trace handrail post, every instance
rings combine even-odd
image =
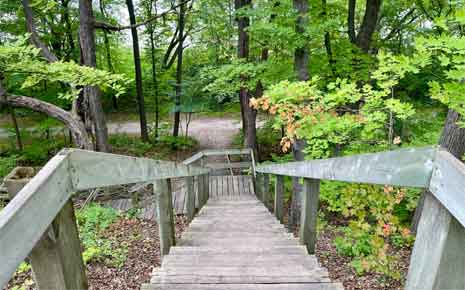
[[[162,179],[154,181],[154,190],[158,220],[160,240],[160,251],[162,256],[166,255],[169,253],[171,246],[175,246],[175,238],[174,219],[172,203],[171,183],[169,179]]]
[[[263,176],[262,183],[263,181],[262,187],[263,191],[262,192],[262,200],[265,206],[269,209],[271,208],[270,203],[270,178],[269,174],[263,174]]]
[[[256,176],[255,184],[256,186],[255,190],[256,195],[260,201],[261,200],[263,203],[263,174],[261,173],[257,173]]]
[[[84,290],[88,288],[88,283],[82,256],[81,249],[72,200],[70,198],[57,215],[51,225],[33,249],[29,255],[35,281],[38,289],[75,289]]]
[[[317,221],[319,201],[320,180],[316,179],[304,178],[304,189],[302,193],[301,221],[299,237],[302,244],[306,245],[308,253],[313,255],[315,252],[315,247],[317,235]]]
[[[426,196],[415,243],[411,258],[407,281],[405,289],[410,290],[422,289],[426,290],[443,289],[465,289],[465,254],[463,248],[465,241],[465,229],[451,214],[431,193],[427,193]]]
[[[283,198],[284,192],[284,176],[282,175],[276,175],[275,188],[274,212],[275,215],[278,220],[282,223],[284,222],[284,202]]]
[[[195,200],[196,198],[194,188],[194,177],[190,176],[185,178],[186,186],[186,205],[187,221],[190,222],[193,220],[195,213]]]
[[[205,203],[209,200],[210,196],[210,175],[208,174],[206,174],[204,179],[205,181]]]

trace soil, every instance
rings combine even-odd
[[[157,222],[138,219],[133,219],[121,218],[105,231],[105,236],[114,240],[117,244],[126,245],[128,249],[127,258],[122,267],[116,267],[107,265],[103,263],[89,263],[86,270],[89,284],[89,290],[139,290],[141,285],[150,281],[151,274],[154,268],[159,266],[161,262],[159,243],[158,227]],[[14,289],[15,286],[23,286],[22,290],[30,290],[35,289],[31,271],[16,275],[11,281],[5,289]],[[179,238],[185,227],[186,223],[184,217],[176,217],[176,238]]]
[[[319,263],[328,270],[331,280],[343,283],[345,290],[404,290],[402,283],[405,279],[408,271],[411,249],[405,248],[395,250],[397,255],[399,255],[401,258],[396,268],[401,273],[403,277],[400,281],[396,280],[390,279],[383,275],[374,273],[368,273],[361,276],[356,273],[350,264],[352,259],[339,255],[334,244],[334,239],[339,235],[340,235],[334,227],[325,227],[325,229],[319,233],[316,248],[316,253]]]

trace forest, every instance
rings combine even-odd
[[[461,161],[465,156],[465,32],[465,2],[449,0],[167,0],[1,0],[0,5],[0,181],[16,166],[40,167],[61,150],[69,147],[163,160],[181,161],[200,149],[251,148],[260,164],[302,161],[440,144]],[[421,189],[321,181],[317,250],[316,254],[332,279],[342,282],[346,290],[361,289],[403,289],[425,193]],[[159,253],[146,254],[149,250],[158,247],[157,240],[143,240],[143,233],[157,234],[152,224],[138,217],[140,208],[135,207],[123,212],[104,206],[97,198],[89,202],[87,192],[76,198],[76,215],[91,289],[138,289],[149,277],[154,261],[160,261]],[[302,184],[295,178],[285,183],[288,230],[296,232],[299,226]],[[34,289],[30,264],[23,262],[6,289]],[[186,226],[182,216],[177,216],[176,232],[178,236]],[[0,199],[0,211],[9,201]],[[136,250],[146,245],[145,254]]]

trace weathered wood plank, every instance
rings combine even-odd
[[[425,202],[411,259],[407,280],[406,289],[411,290],[424,289],[424,290],[447,289],[465,289],[465,254],[463,247],[465,240],[465,232],[463,228],[444,206],[432,195],[428,194],[425,198]]]
[[[312,178],[316,179],[379,184],[386,184],[402,186],[419,187],[428,187],[433,167],[433,161],[437,148],[435,147],[426,147],[428,148],[407,149],[385,152],[369,154],[363,154],[351,156],[318,160],[285,163],[261,166],[257,168],[257,172],[298,177]]]
[[[35,282],[38,289],[76,289],[83,290],[88,288],[88,284],[81,252],[81,248],[72,201],[69,199],[52,223],[52,225],[49,229],[42,237],[31,252],[29,256],[32,267]]]
[[[300,283],[282,284],[284,283],[276,284],[260,284],[254,283],[256,284],[163,284],[159,285],[149,284],[143,284],[141,290],[211,290],[344,290],[343,284],[339,283]]]
[[[173,215],[172,200],[171,184],[170,180],[166,179],[154,181],[154,192],[156,204],[156,208],[158,219],[159,230],[160,240],[160,252],[162,255],[166,255],[169,253],[171,246],[175,245],[174,217]]]
[[[213,170],[224,169],[234,169],[251,168],[252,165],[251,162],[233,162],[229,163],[208,163],[204,166]]]
[[[301,220],[299,237],[302,244],[306,245],[309,254],[314,254],[317,235],[317,220],[319,200],[319,196],[320,180],[314,179],[304,178],[304,189],[302,195],[302,201]]]
[[[67,170],[69,165],[68,156],[68,151],[62,151],[50,160],[38,173],[15,197],[0,213],[0,286],[4,286],[8,282],[20,263],[25,259],[32,249],[42,236],[65,203],[66,203],[74,191],[71,179]]]
[[[280,222],[280,223],[284,223],[284,176],[280,175],[276,175],[275,190],[274,212],[274,213],[276,217]]]
[[[448,152],[442,149],[437,152],[434,164],[434,169],[432,173],[431,182],[429,186],[429,189],[433,194],[452,215],[465,227],[465,164],[463,163]]]
[[[147,182],[152,180],[181,177],[200,175],[208,173],[209,169],[184,165],[179,163],[168,161],[163,161],[105,153],[73,149],[70,154],[70,171],[72,178],[74,187],[78,190],[83,190],[97,187],[101,187],[120,184]]]
[[[194,177],[186,177],[185,182],[186,180],[186,213],[188,222],[191,222],[194,217],[195,213],[195,200],[194,181]]]

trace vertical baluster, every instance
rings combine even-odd
[[[284,203],[283,199],[284,191],[284,176],[280,175],[276,175],[275,190],[274,211],[275,215],[280,222],[283,223],[284,221],[283,216],[284,218]]]
[[[173,214],[172,200],[171,183],[169,179],[162,179],[154,182],[154,191],[156,203],[156,207],[158,218],[159,231],[160,239],[160,249],[162,256],[167,255],[171,247],[175,245],[174,215]]]
[[[263,184],[263,177],[262,173],[257,173],[256,178],[256,183],[255,181],[256,187],[256,196],[257,196],[259,200],[264,201],[262,200]]]
[[[188,222],[191,222],[194,217],[195,211],[195,202],[196,196],[195,198],[194,181],[194,177],[187,177],[185,178],[186,186],[186,204],[187,218]]]
[[[304,178],[304,188],[302,196],[301,220],[300,231],[300,242],[306,246],[309,254],[314,254],[315,250],[315,246],[317,233],[317,220],[319,200],[319,196],[320,180],[307,178]]]
[[[270,185],[269,187],[270,182],[269,178],[269,174],[263,174],[263,178],[262,179],[263,183],[262,188],[263,188],[262,193],[262,200],[266,207],[269,209],[271,208],[270,205]]]

